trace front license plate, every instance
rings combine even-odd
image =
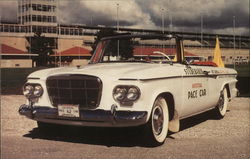
[[[79,105],[72,105],[68,104],[64,104],[62,105],[58,105],[58,114],[59,116],[68,117],[79,117]]]

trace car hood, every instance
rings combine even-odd
[[[80,74],[96,76],[102,79],[103,78],[107,78],[111,79],[112,78],[116,80],[119,79],[138,79],[159,78],[163,77],[181,75],[180,68],[184,66],[177,64],[172,65],[168,64],[163,64],[141,63],[107,63],[105,64],[88,64],[88,65],[77,68],[78,67],[64,67],[49,69],[40,70],[30,74],[28,78],[38,78],[46,80],[49,76],[64,74]]]

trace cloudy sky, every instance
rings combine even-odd
[[[161,29],[162,23],[162,17],[164,17],[165,30],[169,30],[171,28],[175,31],[179,31],[200,32],[201,28],[201,17],[203,17],[203,31],[210,33],[233,34],[233,16],[235,16],[235,32],[239,35],[249,35],[249,6],[250,8],[249,0],[59,0],[59,21],[64,24],[78,24],[95,25],[116,26],[117,22],[117,4],[119,4],[118,15],[121,27],[125,27],[145,29]],[[2,21],[16,21],[17,13],[17,0],[0,0],[0,13]],[[172,28],[170,24],[172,18]]]

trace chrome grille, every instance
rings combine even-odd
[[[67,74],[65,75],[51,76],[47,78],[47,79],[46,83],[48,92],[52,105],[56,107],[59,104],[77,104],[82,108],[94,108],[98,107],[100,100],[101,96],[102,84],[101,80],[97,77],[84,75]]]

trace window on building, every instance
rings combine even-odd
[[[36,12],[37,8],[36,4],[32,4],[32,10],[35,10]]]
[[[31,15],[28,15],[28,22],[32,21],[31,20]]]
[[[50,16],[48,16],[48,22],[51,22],[52,21],[52,17]]]
[[[42,7],[42,11],[48,11],[47,6],[48,5],[43,5]]]
[[[4,25],[3,28],[4,32],[10,32],[8,31],[9,29],[8,25]]]
[[[68,35],[69,35],[69,29],[67,27],[65,30],[65,34]]]
[[[27,22],[27,18],[26,17],[28,16],[23,16],[23,22]]]
[[[57,7],[53,6],[52,6],[51,10],[52,8],[52,12],[55,12],[55,8]]]
[[[27,4],[26,7],[27,12],[28,10],[32,10],[32,5],[31,4]]]
[[[37,29],[37,31],[42,33],[43,30],[41,26],[38,26]]]
[[[40,22],[42,21],[42,16],[40,15],[37,16],[37,21]]]
[[[52,28],[50,27],[48,27],[48,33],[52,33]]]
[[[32,15],[32,21],[37,21],[36,15]]]
[[[43,33],[47,33],[47,27],[43,27],[42,30]]]
[[[42,5],[38,4],[37,7],[37,11],[42,11]]]
[[[82,32],[83,34],[83,29],[79,29],[79,35],[83,35]]]
[[[47,7],[49,12],[51,12],[52,11],[51,6],[49,6]]]
[[[32,26],[32,32],[37,32],[37,26]]]
[[[43,22],[47,22],[47,16],[42,16],[42,20]]]
[[[70,35],[73,35],[74,34],[74,30],[72,29],[70,29]]]
[[[52,22],[56,23],[54,22],[56,22],[56,17],[54,15],[52,18]]]
[[[79,35],[79,30],[78,29],[74,29],[74,35]]]
[[[57,28],[55,27],[53,27],[53,33],[57,33]]]
[[[29,11],[31,8],[31,4],[26,4],[25,7],[25,11]]]
[[[65,29],[64,28],[60,28],[61,32],[59,33],[63,35],[65,34]]]
[[[14,32],[14,26],[10,26],[10,32]]]
[[[21,32],[26,32],[26,27],[22,26],[21,27]]]

